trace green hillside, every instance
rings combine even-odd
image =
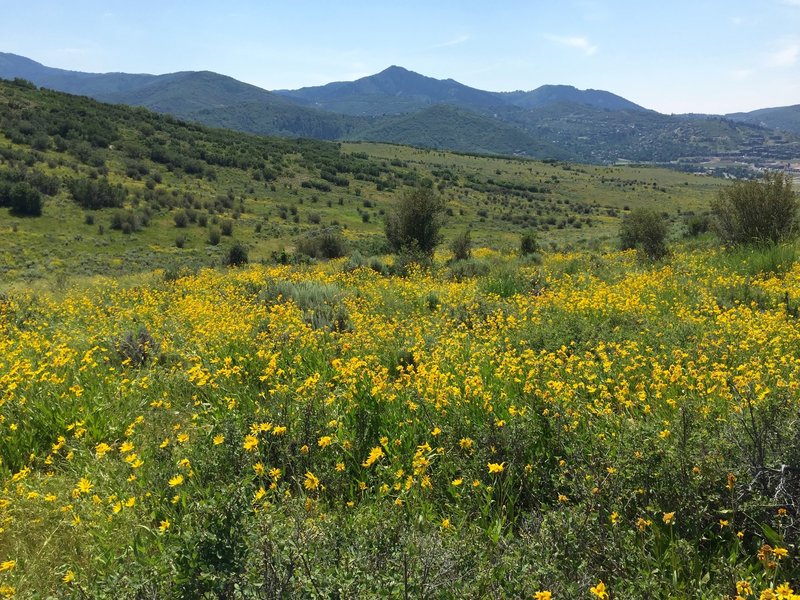
[[[438,80],[397,67],[351,82],[338,82],[318,87],[270,92],[211,71],[185,72],[155,76],[118,73],[92,74],[53,69],[19,56],[0,52],[0,77],[27,79],[38,85],[110,102],[141,106],[191,121],[253,133],[333,140],[369,140],[478,153],[508,154],[606,164],[622,159],[650,163],[681,163],[681,168],[722,160],[730,164],[755,164],[767,161],[787,161],[800,157],[800,138],[797,133],[776,131],[761,126],[793,128],[793,112],[781,109],[769,118],[753,114],[737,121],[717,116],[664,115],[645,109],[610,92],[549,85],[527,92],[496,93],[471,88],[450,79]]]
[[[304,237],[330,227],[342,232],[350,251],[367,256],[384,253],[383,217],[400,195],[413,186],[431,185],[448,200],[447,237],[470,228],[474,243],[507,250],[515,249],[523,232],[536,231],[546,246],[566,247],[613,242],[621,216],[632,207],[647,205],[666,213],[673,222],[673,234],[680,236],[685,213],[703,211],[721,182],[660,169],[588,166],[451,153],[377,144],[346,144],[262,137],[182,123],[169,116],[0,81],[0,182],[7,187],[22,182],[39,189],[44,198],[42,217],[24,217],[0,207],[0,274],[7,281],[99,274],[116,275],[162,267],[218,265],[235,238],[249,247],[250,260],[272,260],[275,252],[292,254]],[[222,235],[220,243],[210,244],[211,231],[224,232],[230,225],[232,236]]]
[[[791,106],[760,109],[744,113],[733,113],[726,116],[730,119],[778,130],[800,133],[800,105],[795,105]]]
[[[382,119],[371,127],[365,127],[355,131],[349,136],[372,141],[381,141],[439,149],[488,154],[522,155],[532,157],[569,159],[571,153],[536,136],[530,135],[511,125],[495,118],[481,115],[444,104],[440,104],[412,114]]]

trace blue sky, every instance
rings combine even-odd
[[[343,0],[223,1],[37,1],[0,0],[0,50],[24,55],[49,66],[93,72],[113,71],[158,73],[208,69],[269,89],[291,88],[352,79],[378,72],[393,63],[435,78],[451,78],[471,86],[494,91],[529,90],[544,84],[565,84],[612,91],[642,105],[663,112],[727,112],[800,103],[800,0],[683,0],[654,2],[621,0],[462,0],[347,1]]]

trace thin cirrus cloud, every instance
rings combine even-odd
[[[433,48],[443,48],[455,46],[462,44],[470,40],[470,35],[462,35],[457,37],[439,44],[434,45]]]
[[[544,38],[551,42],[561,46],[582,51],[587,56],[592,56],[598,51],[598,47],[590,42],[588,38],[581,36],[561,36],[549,34],[545,34]]]

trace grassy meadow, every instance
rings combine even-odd
[[[722,249],[706,234],[686,239],[692,217],[704,214],[722,181],[658,169],[592,166],[451,154],[390,145],[342,144],[263,138],[188,125],[152,113],[1,83],[0,92],[0,182],[25,182],[43,192],[43,215],[31,218],[0,210],[0,598],[435,598],[794,599],[800,589],[798,502],[800,498],[800,271],[794,245],[733,251]],[[432,188],[448,200],[443,244],[425,269],[387,253],[383,220],[402,193],[419,186]],[[670,224],[671,254],[657,263],[615,249],[621,218],[638,207],[656,208]],[[347,242],[345,256],[327,261],[300,256],[304,238],[333,229]],[[468,229],[475,247],[468,260],[453,261],[446,242]],[[221,264],[235,239],[247,247],[250,263],[234,269]],[[534,232],[543,251],[520,257],[520,236]]]
[[[722,598],[748,586],[751,598],[797,577],[797,472],[781,466],[797,464],[798,309],[800,268],[752,277],[722,253],[677,252],[667,264],[644,268],[631,252],[552,254],[540,267],[487,251],[476,252],[475,262],[488,266],[485,275],[455,280],[446,267],[397,278],[341,260],[305,267],[256,265],[227,271],[209,270],[167,282],[156,273],[132,281],[98,280],[88,289],[10,295],[2,304],[2,497],[2,581],[8,596],[43,597],[525,597],[549,591],[557,598],[603,597],[589,591],[600,583],[615,598]]]

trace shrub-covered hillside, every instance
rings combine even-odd
[[[548,248],[594,244],[614,237],[622,216],[636,206],[652,207],[672,222],[672,235],[680,235],[691,214],[705,211],[720,181],[657,169],[596,167],[455,154],[376,144],[337,144],[314,141],[259,137],[187,124],[139,109],[101,104],[88,99],[36,89],[25,83],[0,82],[0,267],[5,281],[63,278],[95,274],[114,275],[157,268],[218,265],[236,239],[248,248],[251,262],[295,251],[308,236],[324,231],[339,231],[352,250],[368,257],[385,251],[384,218],[399,196],[412,187],[431,186],[447,200],[444,234],[448,239],[470,228],[474,243],[512,249],[524,233],[536,232]],[[23,204],[38,203],[43,215],[34,218],[14,207],[15,197]]]

